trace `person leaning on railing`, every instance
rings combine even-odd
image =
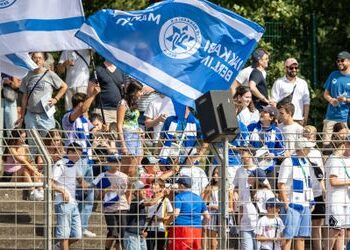
[[[28,146],[25,142],[26,138],[26,132],[22,130],[15,129],[11,131],[11,137],[5,141],[5,150],[3,156],[4,171],[4,175],[2,178],[3,181],[11,181],[26,182],[30,183],[35,182],[40,182],[40,178],[42,175],[38,170],[31,158]],[[44,198],[43,187],[36,189],[32,186],[31,191],[29,198],[31,200],[43,200]]]

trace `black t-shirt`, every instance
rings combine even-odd
[[[268,91],[267,87],[266,80],[261,71],[255,68],[254,68],[250,75],[249,79],[249,83],[250,81],[254,81],[256,84],[256,86],[260,93],[266,97],[268,100]],[[261,101],[253,95],[253,101],[256,108],[260,111],[262,110],[262,106],[264,106],[269,105],[266,103]]]
[[[127,222],[128,228],[127,226],[126,231],[134,234],[140,235],[146,224],[147,213],[143,201],[140,201],[138,197],[131,201],[130,208],[130,209],[127,215]]]
[[[98,95],[96,99],[97,101],[95,106],[98,108],[100,107],[99,100],[101,100],[104,109],[116,109],[118,104],[122,98],[121,94],[124,82],[124,77],[122,72],[117,68],[113,73],[109,71],[106,67],[102,66],[98,66],[96,69],[97,76],[99,84],[100,84],[101,90],[100,94],[101,98]]]

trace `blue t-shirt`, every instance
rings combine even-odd
[[[341,71],[333,71],[330,75],[324,85],[324,89],[330,93],[331,97],[336,98],[342,95],[346,97],[346,98],[350,98],[350,74],[344,75],[339,72]],[[348,117],[350,105],[348,103],[340,102],[337,107],[335,107],[329,103],[327,108],[326,119],[329,120],[339,122],[346,122]]]
[[[189,226],[197,228],[201,228],[202,226],[201,217],[202,213],[208,210],[206,205],[201,197],[194,193],[189,191],[185,191],[176,195],[175,198],[174,205],[175,209],[180,209],[180,214],[176,218],[174,224],[178,226]]]

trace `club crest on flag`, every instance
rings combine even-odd
[[[200,30],[198,26],[195,22],[188,18],[184,17],[175,17],[165,22],[161,28],[159,38],[159,44],[164,54],[171,58],[178,59],[184,59],[189,57],[196,53],[200,46],[201,45],[202,37]]]
[[[15,0],[0,0],[0,9],[6,8],[9,7],[17,1]]]

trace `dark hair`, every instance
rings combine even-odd
[[[79,103],[84,102],[85,102],[86,98],[87,100],[87,95],[84,93],[75,93],[72,97],[72,105],[74,109]]]
[[[137,92],[142,90],[143,86],[141,83],[136,80],[132,78],[130,78],[130,82],[126,90],[125,99],[129,107],[133,110],[137,108],[137,98],[136,96]]]
[[[278,109],[284,109],[286,112],[287,113],[291,115],[292,116],[294,115],[295,111],[295,107],[293,103],[286,103],[281,105],[280,106],[279,104]]]
[[[13,146],[17,145],[20,139],[21,134],[25,132],[25,130],[21,129],[15,129],[10,131],[10,137],[6,138],[5,143],[5,149],[3,154],[3,158],[4,162],[6,160],[6,156],[8,156],[10,152],[9,149],[12,145]]]
[[[98,121],[102,122],[103,124],[103,120],[102,115],[101,115],[97,113],[94,113],[90,115],[90,120],[91,122]]]
[[[238,102],[238,97],[241,97],[248,92],[251,92],[251,89],[247,86],[245,86],[241,85],[236,88],[236,92],[234,96],[233,95],[233,99],[237,102]],[[248,108],[250,112],[253,112],[257,109],[256,108],[253,101],[251,101],[248,106]]]
[[[343,129],[347,129],[347,126],[343,123],[339,122],[335,124],[333,128],[333,133],[337,133],[341,131]]]

